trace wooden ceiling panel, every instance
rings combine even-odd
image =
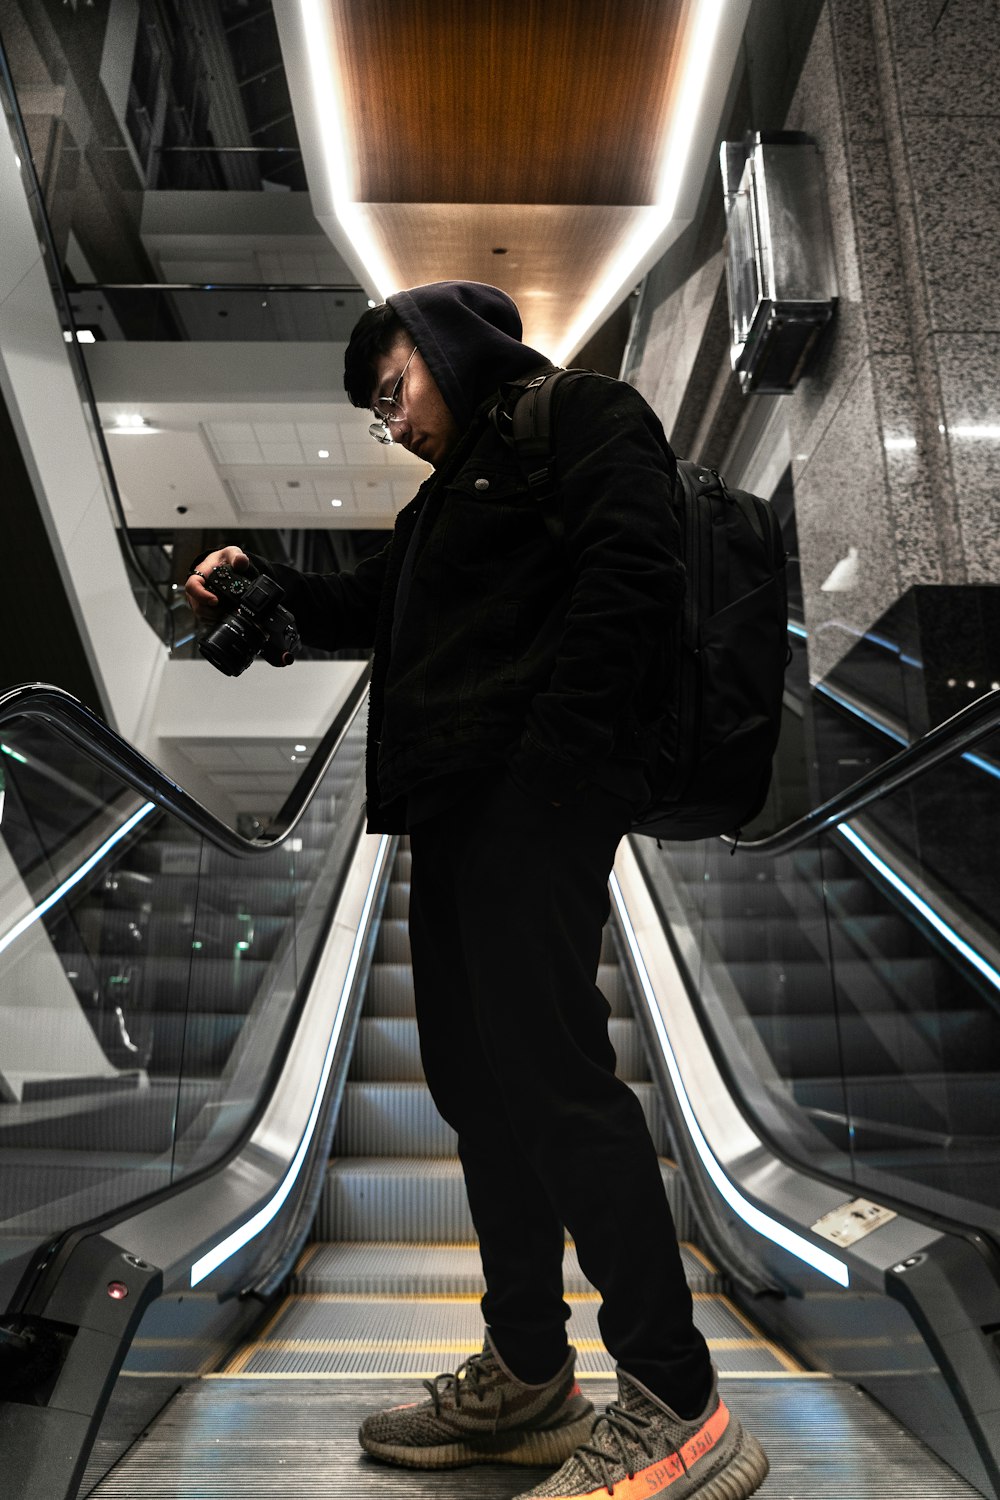
[[[448,203],[442,204],[368,204],[362,211],[402,285],[407,286],[448,279],[480,280],[500,287],[514,298],[522,314],[525,341],[547,354],[557,349],[626,233],[656,211],[649,208]],[[504,245],[508,253],[499,257],[491,252],[493,246]]]
[[[330,0],[358,171],[357,200],[372,203],[418,203],[638,205],[651,203],[670,92],[674,85],[692,0],[364,0]]]

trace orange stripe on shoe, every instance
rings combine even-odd
[[[636,1472],[632,1478],[619,1481],[613,1487],[614,1500],[655,1500],[655,1496],[666,1495],[671,1485],[690,1471],[696,1463],[714,1449],[729,1424],[730,1415],[721,1398],[713,1414],[680,1450]],[[603,1485],[594,1490],[572,1496],[565,1496],[562,1500],[595,1500],[609,1492]]]

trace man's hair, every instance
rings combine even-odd
[[[344,386],[351,402],[357,408],[367,408],[370,404],[371,395],[376,383],[376,365],[379,357],[388,353],[401,334],[406,334],[405,325],[395,311],[385,302],[366,311],[354,326],[345,356]]]

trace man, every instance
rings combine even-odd
[[[412,854],[410,930],[422,1060],[432,1096],[457,1135],[486,1282],[484,1352],[428,1385],[430,1401],[373,1415],[361,1426],[361,1445],[377,1458],[412,1467],[439,1468],[480,1461],[563,1465],[533,1496],[580,1497],[640,1478],[643,1496],[737,1500],[754,1492],[768,1470],[764,1453],[719,1400],[706,1343],[697,1331],[655,1151],[635,1096],[615,1075],[606,1003],[595,984],[614,850],[647,796],[684,589],[672,507],[676,463],[653,413],[631,386],[597,376],[577,377],[556,393],[552,424],[561,536],[556,542],[492,411],[505,384],[548,366],[523,341],[516,306],[495,287],[448,281],[401,292],[361,317],[346,353],[345,385],[353,405],[372,408],[376,440],[400,442],[434,470],[399,516],[389,546],[350,574],[304,576],[282,565],[267,568],[286,590],[303,639],[318,646],[373,645],[368,768],[368,820],[371,831],[409,831]],[[599,1326],[619,1369],[619,1399],[597,1422],[575,1379],[561,1284],[565,1225],[603,1302]],[[187,585],[194,611],[209,618],[214,601],[200,577],[222,560],[246,566],[240,549],[226,548],[204,559]]]

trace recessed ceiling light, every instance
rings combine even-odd
[[[331,506],[337,508],[342,507],[343,501],[339,499],[331,499]]]
[[[294,748],[296,752],[305,752],[307,748],[305,744],[295,744]]]
[[[135,413],[124,413],[117,416],[115,420],[117,427],[127,429],[139,429],[143,428],[147,425],[146,420],[143,416]]]
[[[329,458],[330,454],[328,449],[319,449],[318,452],[318,456],[322,459]]]

